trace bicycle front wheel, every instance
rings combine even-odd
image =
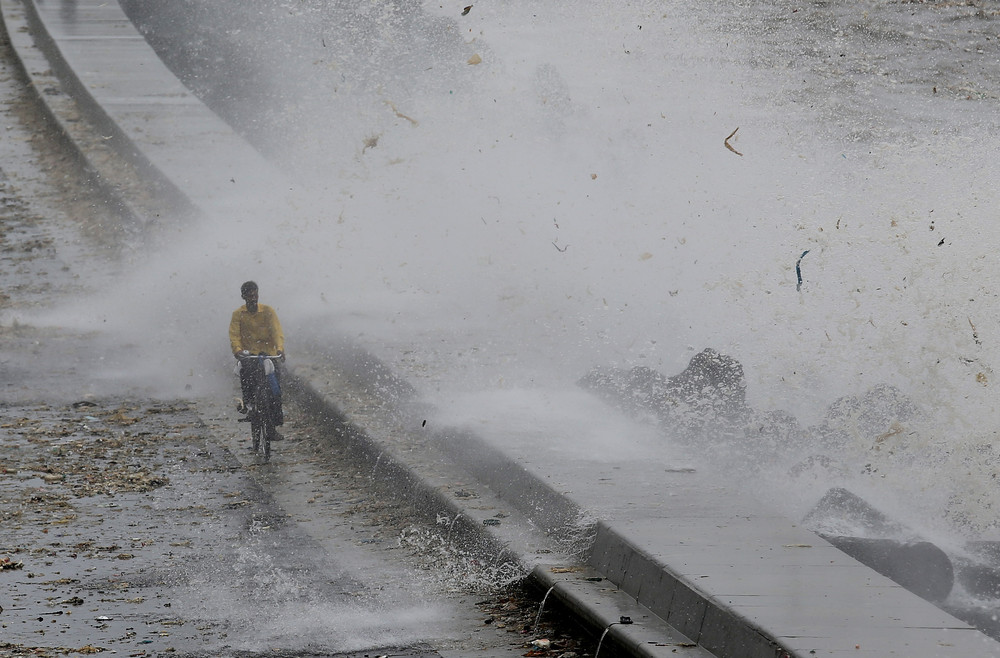
[[[271,442],[273,438],[275,430],[272,408],[273,402],[271,392],[266,382],[263,382],[257,391],[258,406],[257,407],[260,430],[260,445],[263,458],[265,462],[269,461]]]
[[[262,435],[261,440],[263,451],[264,462],[269,461],[271,442],[274,436],[275,428],[273,420],[268,413],[262,420]]]
[[[255,452],[259,451],[261,443],[261,438],[263,431],[263,426],[261,420],[261,415],[257,409],[253,407],[250,411],[251,434],[252,440],[252,450]]]

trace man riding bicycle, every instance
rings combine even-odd
[[[243,356],[266,354],[279,357],[284,362],[284,339],[282,329],[276,313],[272,307],[258,303],[259,292],[257,284],[251,280],[241,285],[241,296],[245,304],[233,312],[229,330],[231,346],[234,355],[238,360]],[[244,405],[253,404],[254,371],[241,360],[240,365],[240,379]],[[283,416],[280,389],[273,405],[274,425],[283,425]],[[280,440],[280,435],[276,435],[275,440]],[[280,374],[276,368],[276,374]]]

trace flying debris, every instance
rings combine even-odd
[[[971,317],[967,317],[968,322],[972,330],[972,334],[975,344],[982,345],[982,343],[979,338],[977,330],[971,319]]]
[[[736,133],[739,129],[739,126],[724,140],[724,144],[727,149],[731,151],[737,155],[742,157],[744,155],[738,151],[731,145],[729,141]]]
[[[408,121],[414,126],[420,125],[416,120],[400,112],[392,101],[384,101],[393,111],[396,116],[400,118],[404,119]]]
[[[796,264],[797,287],[797,291],[801,291],[801,286],[803,282],[800,266],[802,258],[809,253],[809,250],[805,250],[801,255]]]

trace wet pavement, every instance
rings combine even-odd
[[[416,570],[407,561],[446,558],[432,547],[431,533],[411,523],[412,511],[389,499],[370,500],[357,473],[328,471],[317,447],[293,428],[274,467],[239,461],[228,448],[214,442],[194,403],[123,400],[119,398],[53,405],[41,403],[5,407],[1,428],[5,450],[0,488],[2,610],[2,648],[11,655],[115,652],[129,655],[228,656],[280,655],[350,655],[351,646],[368,653],[402,656],[460,655],[508,644],[511,650],[524,645],[521,627],[511,634],[483,620],[511,618],[511,612],[495,614],[504,597],[485,597],[462,580],[476,575],[456,558],[451,565],[463,570],[445,574],[426,563]],[[280,480],[282,506],[267,490]],[[334,478],[352,482],[350,492],[330,481]],[[234,447],[246,452],[244,439],[233,437]]]
[[[256,579],[240,573],[229,541],[242,535],[250,544],[265,524],[254,525],[252,497],[261,497],[219,449],[214,453],[199,435],[204,429],[190,407],[101,400],[53,406],[41,403],[5,409],[4,435],[5,455],[2,488],[4,539],[0,548],[13,567],[5,571],[4,639],[8,647],[27,646],[70,647],[78,651],[135,650],[200,649],[208,642],[222,643],[232,629],[214,619],[193,619],[192,611],[203,607],[191,597],[193,582],[236,566],[217,586],[230,582],[252,594]],[[246,563],[248,569],[264,555],[255,554]]]
[[[54,656],[111,652],[133,656],[324,656],[328,655],[491,656],[524,653],[536,630],[553,639],[560,656],[579,642],[553,633],[547,617],[536,629],[538,599],[501,585],[519,574],[491,570],[448,540],[449,528],[415,522],[422,514],[373,486],[371,474],[352,460],[329,455],[322,428],[305,424],[302,411],[290,404],[286,440],[277,445],[271,463],[263,466],[248,450],[244,432],[232,431],[236,413],[214,402],[133,400],[121,397],[73,399],[36,389],[40,402],[27,402],[21,385],[17,402],[3,404],[0,431],[5,449],[0,476],[0,580],[3,585],[0,646],[4,655]],[[46,346],[46,338],[22,327],[37,345]],[[35,381],[52,380],[59,375],[35,373]]]

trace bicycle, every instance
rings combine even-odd
[[[270,377],[266,372],[265,361],[277,362],[282,357],[260,354],[262,355],[240,355],[241,368],[252,368],[253,396],[252,400],[243,402],[247,416],[238,420],[238,422],[251,422],[252,449],[255,453],[260,452],[265,463],[270,460],[270,444],[275,435],[274,405],[277,391],[272,389],[272,384],[276,387],[276,379],[273,384]]]

